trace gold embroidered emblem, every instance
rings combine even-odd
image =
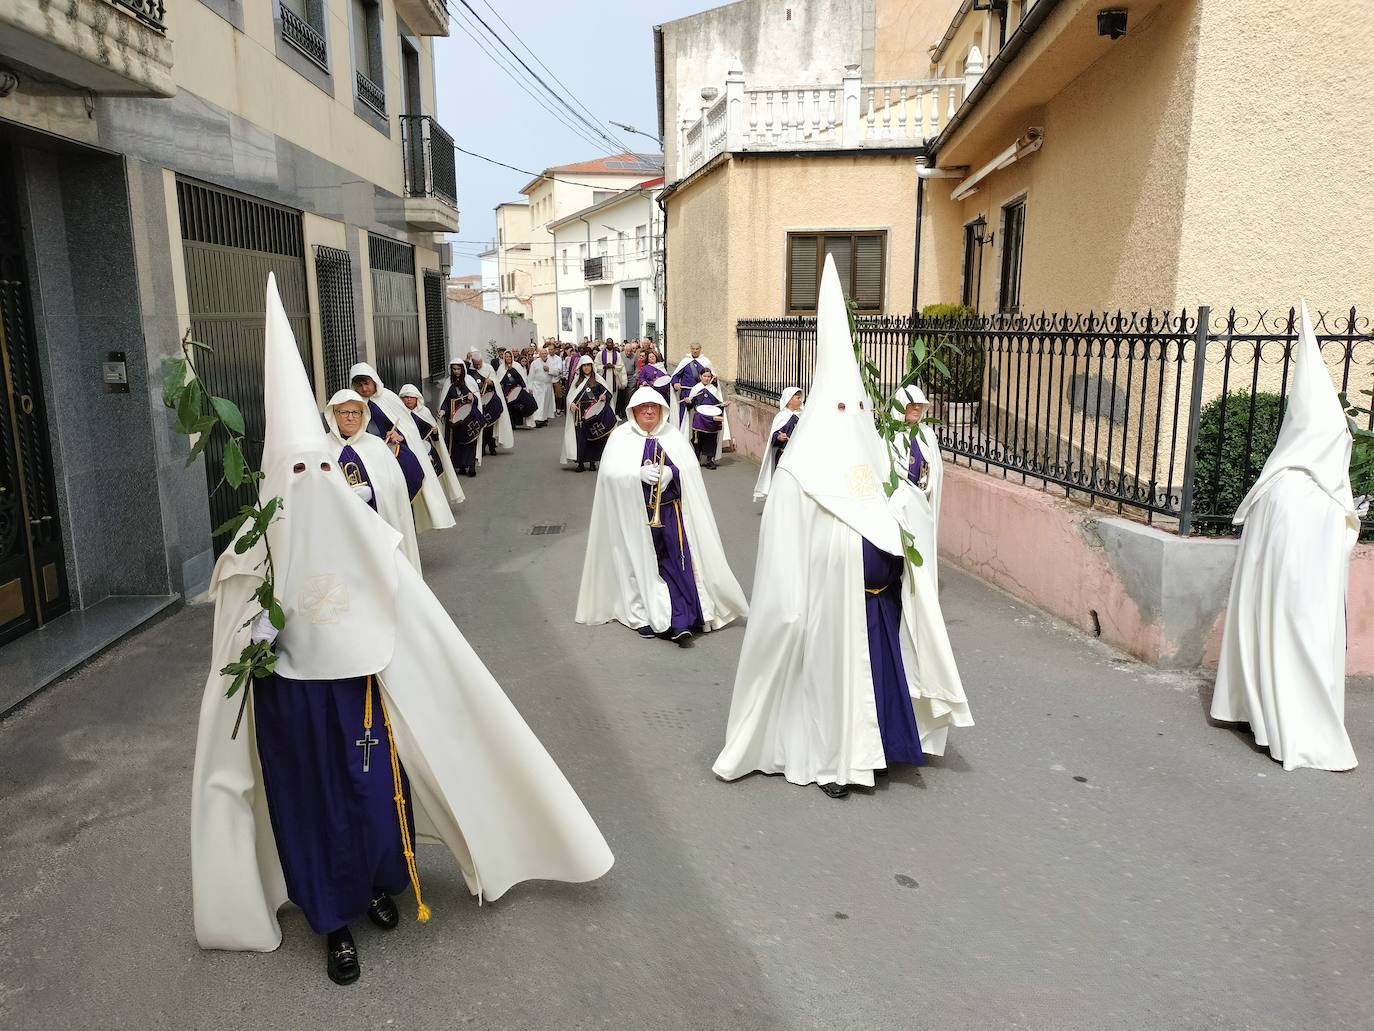
[[[867,464],[861,464],[851,467],[848,478],[849,493],[852,498],[865,499],[878,495],[879,485],[871,466]]]
[[[340,620],[340,616],[348,611],[349,607],[348,593],[346,584],[333,574],[325,574],[312,577],[304,585],[298,603],[302,612],[306,613],[313,624],[337,624]]]

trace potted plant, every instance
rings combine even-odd
[[[978,339],[958,332],[961,323],[972,323],[977,314],[971,307],[959,304],[933,304],[923,308],[920,313],[923,321],[929,325],[926,334],[931,343],[942,355],[947,373],[937,369],[932,373],[929,385],[933,399],[938,399],[938,410],[951,433],[959,434],[976,425],[983,391],[985,355]]]

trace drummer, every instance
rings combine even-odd
[[[685,404],[690,409],[691,435],[695,452],[699,460],[708,469],[717,470],[717,460],[721,454],[724,407],[723,395],[711,369],[704,368],[698,383],[692,389]]]
[[[478,445],[485,425],[478,402],[479,386],[470,375],[463,360],[454,360],[450,366],[450,382],[440,407],[443,422],[445,443],[457,473],[476,477],[478,458]]]
[[[637,379],[637,386],[649,386],[656,390],[664,397],[665,401],[670,401],[671,377],[656,351],[651,346],[644,352],[644,361],[639,371]]]
[[[580,361],[568,391],[568,414],[564,437],[563,464],[575,464],[575,471],[582,472],[589,466],[595,471],[605,447],[607,437],[616,424],[613,393],[605,382],[595,374],[595,362],[591,356],[584,356]]]

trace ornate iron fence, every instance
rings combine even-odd
[[[1271,450],[1287,395],[1298,315],[1214,315],[1205,306],[1192,312],[1055,315],[945,319],[886,317],[858,319],[858,336],[865,358],[877,365],[884,390],[893,392],[905,374],[909,344],[917,336],[936,349],[950,372],[924,381],[943,448],[958,460],[1064,488],[1145,516],[1176,520],[1179,532],[1227,532],[1232,514]],[[787,385],[809,389],[815,358],[815,319],[781,318],[738,322],[739,369],[735,389],[746,395],[775,401]],[[1353,311],[1340,315],[1315,314],[1313,327],[1334,384],[1360,402],[1359,390],[1374,389],[1374,341],[1369,318]]]

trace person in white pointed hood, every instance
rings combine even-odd
[[[766,500],[774,471],[793,433],[803,408],[803,391],[798,387],[787,387],[780,394],[780,410],[772,421],[753,494],[754,502]]]
[[[429,463],[423,459],[425,452],[423,440],[405,405],[396,393],[386,388],[375,369],[367,363],[357,363],[350,369],[349,378],[353,389],[365,399],[369,407],[369,432],[380,436],[390,445],[407,478],[415,519],[417,532],[452,528],[456,522],[443,487]]]
[[[694,633],[717,630],[749,612],[747,601],[726,560],[703,479],[690,445],[670,420],[667,401],[652,387],[639,387],[629,400],[629,420],[612,431],[604,452],[594,498],[576,614],[577,623],[597,625],[615,620],[649,638],[662,637],[688,647]]]
[[[323,411],[337,465],[356,495],[401,535],[401,551],[418,572],[421,568],[413,516],[404,478],[389,448],[380,438],[367,433],[368,407],[362,397],[350,389],[336,391]]]
[[[400,919],[392,895],[410,886],[420,922],[428,920],[414,859],[415,842],[442,842],[454,856],[472,894],[494,900],[520,881],[538,878],[580,883],[603,875],[614,862],[610,849],[576,794],[416,571],[400,555],[400,535],[353,496],[314,409],[313,396],[272,277],[268,276],[264,374],[265,429],[260,500],[280,499],[280,512],[267,531],[284,626],[278,634],[255,600],[267,565],[264,541],[225,550],[212,575],[210,594],[216,604],[211,668],[202,699],[191,799],[192,889],[196,940],[205,949],[273,951],[282,941],[277,911],[288,900],[299,905],[313,929],[326,937],[326,970],[338,984],[357,980],[361,964],[347,924],[364,916],[388,930]],[[249,642],[273,648],[275,671],[227,699],[231,678],[220,672]]]
[[[449,500],[454,503],[465,502],[465,495],[447,449],[443,443],[442,429],[433,413],[427,407],[422,393],[414,384],[406,383],[397,393],[409,411],[426,448],[426,456],[439,479]]]
[[[818,301],[816,374],[805,410],[773,476],[761,526],[751,612],[738,665],[724,747],[712,769],[729,781],[754,771],[781,773],[794,784],[817,783],[831,797],[843,797],[851,784],[873,786],[875,773],[899,762],[917,764],[944,752],[949,727],[973,725],[961,685],[933,683],[917,654],[917,602],[898,519],[882,489],[891,466],[853,355],[844,298],[832,260],[827,256]]]
[[[1344,725],[1346,598],[1350,558],[1360,527],[1349,476],[1352,441],[1347,420],[1316,343],[1306,304],[1302,302],[1292,382],[1278,438],[1259,476],[1233,517],[1243,527],[1228,604],[1211,712],[1216,721],[1249,723],[1256,742],[1288,771],[1302,767],[1337,771],[1353,769],[1358,763]]]

